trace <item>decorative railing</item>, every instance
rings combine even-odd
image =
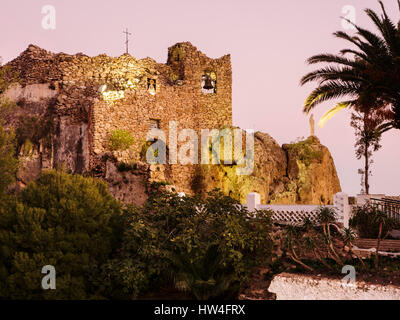
[[[373,205],[377,206],[380,210],[384,211],[388,216],[394,219],[398,222],[400,223],[400,201],[392,199],[384,198],[380,199],[372,198],[370,200],[372,205]]]
[[[272,220],[277,223],[282,224],[299,225],[303,224],[304,218],[309,218],[312,222],[317,223],[317,215],[318,209],[322,206],[316,205],[262,205],[260,202],[260,195],[257,193],[251,193],[247,195],[247,203],[246,205],[250,212],[256,209],[261,210],[269,210],[273,211]],[[349,227],[349,222],[351,207],[348,202],[348,195],[344,193],[338,193],[334,195],[334,204],[323,206],[334,209],[336,213],[337,222],[341,224],[345,227]]]

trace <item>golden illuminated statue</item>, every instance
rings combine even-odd
[[[148,90],[150,94],[154,95],[156,92],[156,81],[153,79],[149,79],[148,82]]]
[[[312,113],[309,120],[310,126],[310,132],[311,134],[309,135],[314,136],[315,136],[315,123],[314,118]]]

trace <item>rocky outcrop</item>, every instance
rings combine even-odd
[[[16,102],[17,106],[6,120],[7,125],[16,129],[21,166],[17,181],[21,187],[38,176],[42,169],[63,167],[69,172],[100,177],[107,181],[111,192],[122,201],[140,204],[145,200],[148,183],[154,182],[169,186],[179,192],[204,194],[216,188],[244,203],[249,192],[260,192],[262,203],[306,204],[332,204],[334,194],[341,190],[333,161],[328,149],[322,145],[316,137],[281,147],[269,134],[259,132],[255,133],[254,169],[250,175],[237,175],[238,164],[204,165],[197,164],[185,165],[179,163],[142,167],[142,153],[150,127],[156,125],[169,137],[171,121],[177,124],[178,133],[189,127],[200,136],[203,129],[219,129],[232,127],[232,77],[230,55],[216,59],[211,59],[187,42],[170,47],[166,64],[158,63],[149,58],[139,60],[127,54],[114,58],[103,55],[89,57],[83,54],[70,55],[62,53],[54,54],[32,44],[6,67],[20,78],[3,95]],[[122,129],[131,133],[135,141],[127,150],[111,152],[109,143],[110,133],[117,129]],[[212,94],[205,94],[202,90],[205,72],[214,74],[216,87]],[[177,136],[167,141],[167,149],[171,141],[176,141],[179,149],[183,143]],[[129,166],[143,169],[125,170]],[[151,82],[157,86],[150,87]]]
[[[287,160],[286,153],[272,137],[266,133],[256,132],[254,139],[254,171],[249,175],[237,175],[238,165],[201,165],[198,169],[196,174],[197,184],[194,188],[199,192],[207,192],[217,188],[221,189],[224,193],[245,203],[247,194],[251,192],[256,192],[260,193],[262,203],[268,202],[275,194],[284,191],[286,181],[285,174],[286,176]]]
[[[250,175],[241,176],[236,174],[237,165],[201,165],[197,171],[198,192],[206,192],[218,187],[225,193],[245,203],[247,194],[253,192],[259,193],[261,197],[261,203],[284,204],[314,204],[319,205],[332,204],[334,194],[342,191],[334,163],[328,148],[322,145],[317,137],[313,137],[280,147],[278,143],[267,133],[255,132],[255,139],[254,172]]]
[[[289,180],[285,187],[284,191],[275,194],[270,203],[279,204],[333,204],[333,195],[341,191],[340,181],[339,181],[333,159],[327,147],[323,146],[315,135],[308,138],[309,139],[286,145],[282,145],[287,155],[287,172],[286,176]]]

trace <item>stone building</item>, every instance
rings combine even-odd
[[[289,177],[288,166],[293,167],[293,159],[288,159],[287,153],[268,134],[256,133],[256,170],[251,177],[243,178],[232,177],[231,167],[171,164],[150,166],[144,162],[143,153],[146,148],[146,136],[150,128],[161,128],[169,137],[169,122],[176,121],[179,131],[184,128],[193,129],[200,135],[200,129],[219,129],[232,126],[232,74],[230,54],[217,59],[210,58],[185,41],[170,47],[166,64],[158,63],[150,58],[138,60],[127,54],[114,58],[103,55],[89,57],[83,54],[70,55],[62,53],[54,54],[31,44],[19,57],[7,64],[12,74],[18,74],[18,83],[11,86],[5,95],[15,101],[18,107],[8,119],[8,123],[21,131],[29,131],[19,143],[19,154],[24,164],[19,172],[18,179],[21,186],[38,176],[42,169],[57,167],[62,164],[73,173],[83,173],[104,178],[109,184],[111,192],[124,201],[142,203],[146,197],[146,183],[157,181],[172,184],[176,190],[188,193],[202,192],[219,186],[225,192],[245,201],[247,192],[258,191],[264,203],[278,198],[288,202],[306,201],[293,194],[286,195],[296,189],[293,185],[293,177]],[[326,190],[315,190],[311,201],[325,203],[331,202],[333,195],[341,189],[329,150],[325,161],[332,176],[320,178],[329,181]],[[134,143],[128,150],[110,151],[109,138],[111,133],[119,128],[130,132],[134,138]],[[118,170],[120,163],[128,164],[132,170]],[[166,141],[168,149],[170,141]]]

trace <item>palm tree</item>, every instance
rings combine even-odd
[[[375,257],[375,267],[378,271],[379,265],[379,251],[382,238],[382,235],[383,227],[391,224],[391,220],[385,212],[381,210],[376,210],[375,217],[374,219],[377,224],[379,224],[379,230],[377,240],[376,252]]]
[[[356,139],[355,150],[356,158],[359,159],[364,158],[364,170],[362,171],[364,176],[364,188],[366,194],[369,195],[369,186],[370,168],[373,162],[372,158],[373,152],[378,151],[381,147],[381,143],[382,133],[380,127],[384,120],[384,118],[380,116],[379,112],[373,112],[376,110],[371,110],[369,113],[363,112],[352,113],[351,118],[351,125],[355,130]]]
[[[315,270],[311,267],[307,265],[302,261],[301,260],[295,248],[296,237],[298,236],[298,230],[293,226],[288,226],[285,231],[283,241],[284,241],[283,246],[285,248],[289,251],[289,257],[295,262],[302,266],[306,269],[312,272]]]
[[[332,270],[334,270],[333,269],[322,256],[319,251],[317,247],[317,244],[314,237],[312,236],[307,236],[302,239],[305,247],[307,250],[312,251],[316,259],[320,261],[327,269]]]
[[[320,240],[318,236],[315,231],[315,225],[311,219],[307,217],[306,216],[303,220],[302,227],[305,232],[304,236],[302,239],[302,243],[303,243],[306,250],[311,251],[314,255],[314,257],[322,263],[327,269],[332,270],[334,270],[332,268],[327,262],[323,256],[318,248],[320,247],[320,242],[317,240]]]
[[[312,231],[315,227],[315,226],[313,222],[309,217],[305,217],[302,222],[302,227],[307,233]]]
[[[328,254],[332,253],[331,257],[335,260],[338,264],[343,265],[343,263],[341,259],[334,248],[331,237],[330,229],[330,225],[336,220],[335,215],[336,215],[335,211],[331,208],[327,207],[320,207],[318,211],[318,219],[323,228],[323,231],[328,248]]]
[[[385,110],[387,122],[381,125],[381,130],[386,131],[392,128],[400,129],[400,29],[387,15],[383,3],[379,1],[383,12],[381,17],[371,9],[366,9],[365,12],[379,30],[378,35],[354,24],[357,31],[355,37],[341,31],[334,33],[336,37],[347,41],[356,47],[356,49],[344,49],[340,51],[340,55],[336,55],[327,53],[314,56],[308,59],[308,64],[328,63],[329,66],[318,69],[304,76],[301,80],[301,85],[314,81],[318,81],[318,85],[307,98],[304,105],[303,112],[308,113],[318,105],[326,101],[343,98],[334,108],[327,112],[320,122],[322,124],[340,110],[347,108],[353,108],[358,111],[365,112],[372,109]],[[345,56],[350,53],[351,57]],[[400,0],[398,2],[400,9]]]

